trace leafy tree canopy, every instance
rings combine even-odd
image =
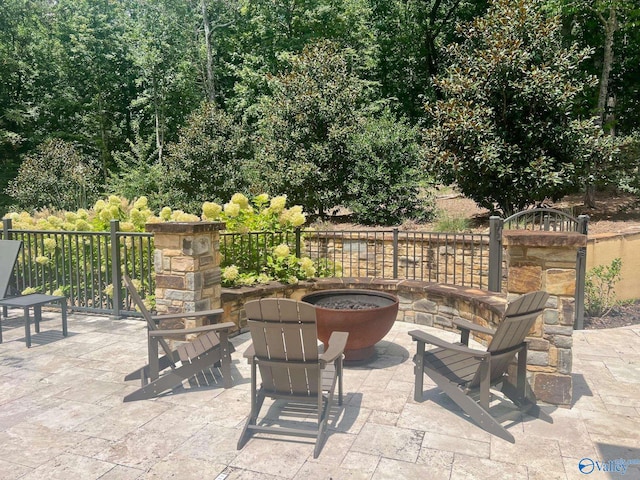
[[[508,214],[547,198],[556,199],[578,187],[581,181],[579,174],[586,155],[591,155],[598,138],[597,127],[592,119],[580,120],[572,115],[575,98],[595,79],[580,75],[579,65],[592,51],[563,45],[560,24],[557,18],[547,18],[542,11],[540,1],[510,0],[495,0],[486,16],[457,28],[462,41],[450,45],[447,50],[451,63],[434,83],[444,98],[426,107],[432,124],[426,133],[427,155],[431,167],[446,184],[455,182],[465,194],[482,206],[493,210],[497,208]]]
[[[257,150],[252,169],[254,173],[251,181],[269,193],[277,194],[286,192],[291,202],[303,205],[309,211],[323,214],[326,208],[334,207],[345,201],[345,190],[352,171],[352,163],[348,156],[351,135],[358,130],[364,114],[363,108],[367,99],[367,84],[352,72],[349,60],[349,51],[341,50],[332,42],[321,42],[313,46],[305,48],[300,55],[290,57],[291,71],[271,78],[270,85],[273,92],[272,96],[264,97],[260,106],[260,117],[256,139]]]
[[[99,169],[92,157],[85,154],[74,144],[60,139],[50,139],[41,144],[36,153],[27,156],[20,167],[17,177],[9,186],[9,192],[18,203],[18,207],[37,208],[50,208],[58,210],[72,210],[80,208],[86,208],[97,197],[98,187]]]
[[[160,189],[166,202],[174,208],[180,208],[192,213],[198,213],[203,202],[214,200],[219,201],[245,189],[243,177],[244,164],[251,155],[251,147],[245,132],[234,122],[232,117],[211,103],[204,102],[200,109],[194,112],[181,132],[179,140],[169,145],[165,161],[166,171],[160,182]]]

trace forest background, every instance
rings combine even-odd
[[[638,171],[640,119],[640,6],[629,0],[497,0],[493,2],[452,0],[6,0],[0,6],[0,215],[10,209],[75,209],[91,205],[102,194],[119,194],[130,199],[146,194],[153,209],[168,205],[198,214],[203,201],[226,201],[234,192],[282,194],[320,216],[345,205],[360,223],[383,224],[426,219],[434,213],[430,191],[436,183],[455,184],[480,206],[505,213],[581,190],[588,205],[596,188],[614,187],[639,195],[640,179]]]

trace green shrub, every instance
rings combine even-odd
[[[348,147],[349,155],[354,163],[352,175],[346,186],[348,194],[347,206],[351,209],[357,222],[368,225],[398,225],[407,220],[426,221],[433,217],[434,206],[433,197],[425,187],[425,173],[418,168],[421,156],[418,129],[396,119],[392,113],[385,111],[380,118],[372,118],[365,120],[362,130],[353,134]]]
[[[621,271],[622,263],[621,258],[615,258],[609,266],[599,265],[589,270],[586,275],[585,286],[585,312],[588,316],[597,317],[606,316],[617,303],[615,292],[615,286],[621,279]]]
[[[452,216],[446,213],[441,213],[438,217],[434,227],[435,232],[444,232],[459,233],[466,232],[470,230],[470,222],[467,218],[459,216]]]
[[[33,241],[33,250],[38,255],[33,265],[40,272],[47,272],[32,277],[39,278],[51,277],[65,257],[58,244],[56,232],[65,231],[89,231],[100,232],[109,231],[111,220],[120,220],[120,230],[126,232],[142,232],[146,223],[174,221],[187,222],[204,221],[223,221],[226,226],[225,232],[234,235],[224,235],[220,243],[222,274],[222,281],[224,286],[248,285],[276,280],[289,283],[318,276],[329,276],[333,266],[325,259],[312,260],[306,257],[298,258],[291,252],[296,238],[296,229],[306,223],[306,216],[301,206],[297,205],[287,208],[287,196],[270,197],[265,194],[258,195],[251,200],[241,193],[235,193],[224,206],[213,202],[203,202],[201,217],[168,207],[163,207],[157,215],[150,209],[146,197],[141,197],[132,202],[116,195],[101,199],[89,210],[81,209],[76,212],[59,212],[41,211],[33,215],[26,212],[6,214],[15,230],[41,230],[52,231]],[[96,255],[95,251],[83,242],[79,242],[77,246],[70,247],[74,251],[66,254],[73,265],[97,264],[87,260],[89,255]],[[51,285],[38,286],[41,291],[49,291],[63,281],[57,280]],[[144,246],[139,255],[143,259],[149,254]],[[128,236],[122,248],[132,248]],[[110,264],[99,267],[107,273],[111,268]],[[108,284],[103,292],[110,297]],[[26,251],[32,251],[31,246],[25,246]],[[104,261],[110,262],[108,256],[103,256]]]
[[[19,169],[17,177],[12,181],[6,191],[16,202],[20,208],[29,209],[49,208],[70,210],[89,206],[97,197],[99,181],[99,168],[91,157],[85,154],[73,143],[58,139],[49,139],[42,143],[35,152],[26,156]]]

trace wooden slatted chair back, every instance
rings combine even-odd
[[[549,296],[547,292],[541,291],[536,291],[522,295],[508,304],[505,314],[486,350],[491,353],[491,382],[497,381],[506,373],[509,365],[513,360],[517,352],[517,347],[522,344],[534,325],[536,320],[543,312],[547,300]],[[480,380],[478,372],[471,385],[478,385]]]
[[[6,296],[11,277],[22,243],[21,241],[15,240],[0,240],[0,300]]]
[[[261,299],[245,303],[245,308],[255,353],[260,371],[263,388],[268,391],[283,394],[308,396],[317,395],[319,370],[316,319],[316,311],[313,305],[288,299]]]

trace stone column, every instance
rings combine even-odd
[[[156,276],[156,309],[159,314],[168,313],[195,312],[221,307],[221,285],[219,232],[225,228],[225,224],[221,222],[167,222],[145,224],[146,231],[154,233],[154,265]],[[203,319],[193,320],[185,320],[184,328],[200,327]],[[183,324],[177,325],[162,325],[163,328],[182,328]]]
[[[507,276],[507,294],[521,294],[537,290],[546,290],[550,295],[543,317],[538,319],[530,336],[528,367],[532,387],[538,399],[548,403],[565,406],[570,406],[572,398],[572,339],[575,311],[576,266],[578,248],[586,246],[587,235],[571,232],[555,232],[516,230],[504,232],[504,243],[506,250]]]

